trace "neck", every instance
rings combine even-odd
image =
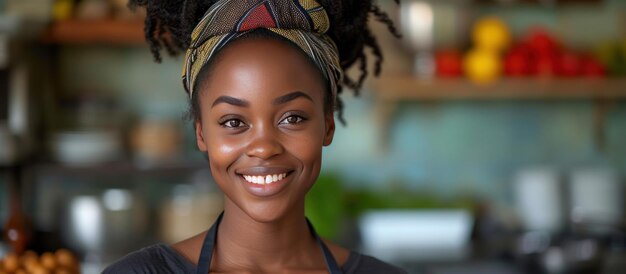
[[[269,222],[259,222],[253,219],[226,197],[224,215],[218,231],[217,242],[214,253],[214,264],[216,271],[233,271],[274,272],[278,269],[301,268],[312,268],[325,267],[323,258],[315,239],[311,234],[304,215],[304,202],[285,216],[277,220]]]

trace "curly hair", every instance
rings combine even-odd
[[[342,1],[318,0],[328,13],[330,24],[328,34],[338,47],[341,66],[344,72],[356,63],[359,63],[360,74],[357,79],[352,79],[346,74],[343,78],[343,83],[337,83],[338,89],[337,93],[340,94],[344,86],[352,89],[357,96],[364,81],[369,73],[367,67],[366,47],[371,49],[376,59],[374,65],[374,75],[378,76],[380,72],[383,56],[379,45],[367,23],[370,15],[380,22],[386,25],[388,29],[395,37],[400,39],[401,35],[388,15],[370,0],[346,0]],[[147,14],[144,29],[147,42],[156,61],[161,62],[163,49],[171,56],[183,52],[190,46],[191,33],[204,14],[217,0],[129,0],[128,6],[132,9],[145,6]],[[343,104],[338,96],[334,109],[338,112],[338,119],[345,124],[343,117]],[[190,114],[197,119],[199,111],[195,101],[196,95],[192,98]],[[400,0],[394,0],[398,5]]]

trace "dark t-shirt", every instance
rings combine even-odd
[[[164,244],[157,244],[134,252],[127,255],[111,265],[102,272],[105,274],[120,274],[124,273],[141,274],[149,273],[168,274],[188,274],[196,272],[196,265],[186,259],[169,246]],[[372,274],[377,273],[394,274],[407,273],[406,271],[372,257],[351,251],[347,261],[341,268],[345,274]]]

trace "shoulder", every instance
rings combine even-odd
[[[325,244],[326,244],[345,274],[356,274],[354,273],[363,274],[373,273],[400,274],[405,274],[409,272],[373,257],[349,250],[337,245],[330,241],[324,240]]]
[[[339,265],[344,265],[348,260],[350,255],[350,251],[332,242],[325,239],[323,239],[323,241]]]
[[[192,237],[182,241],[173,244],[171,247],[174,250],[188,261],[193,262],[197,262],[199,259],[201,251],[207,231],[198,234]]]
[[[179,255],[177,255],[175,251],[168,246],[163,244],[156,244],[128,254],[106,268],[102,273],[106,274],[121,273],[143,274],[146,273],[173,273],[177,274],[188,273],[192,273],[195,271],[195,267],[192,263],[187,261]]]
[[[357,273],[362,274],[378,273],[395,274],[404,274],[408,273],[408,272],[398,267],[373,257],[356,252],[352,251],[349,257],[347,262],[343,265],[343,269],[346,274],[353,274]]]

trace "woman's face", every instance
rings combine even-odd
[[[319,175],[321,163],[322,147],[330,144],[334,133],[334,121],[332,113],[325,113],[324,102],[324,82],[315,67],[311,65],[303,54],[284,42],[273,39],[247,39],[234,42],[222,51],[210,73],[201,83],[198,90],[201,119],[196,122],[196,136],[199,149],[207,152],[212,175],[229,200],[258,222],[266,222],[279,219],[291,211],[300,209],[303,204],[305,195]]]

